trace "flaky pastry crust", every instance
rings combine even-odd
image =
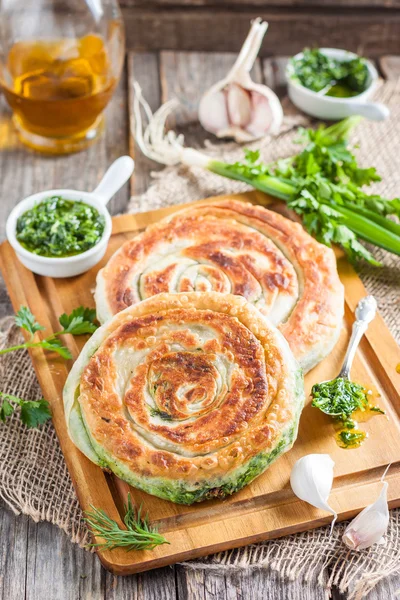
[[[193,205],[149,227],[142,233],[124,244],[97,275],[96,302],[99,319],[103,322],[130,305],[162,292],[213,291],[241,295],[251,302],[279,328],[287,340],[295,356],[305,371],[309,370],[330,352],[338,337],[343,317],[344,291],[338,275],[333,251],[315,240],[299,224],[265,208],[233,199],[216,202]]]
[[[241,297],[213,292],[178,294],[161,293],[118,313],[92,336],[71,370],[64,392],[65,412],[71,439],[95,462],[110,469],[133,485],[163,498],[186,504],[213,497],[222,497],[243,487],[293,444],[297,431],[298,421],[304,398],[302,374],[283,337],[256,308]]]

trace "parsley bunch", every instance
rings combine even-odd
[[[29,308],[22,306],[15,316],[15,323],[31,335],[27,342],[0,350],[0,355],[21,349],[41,347],[46,350],[55,352],[65,359],[73,358],[68,348],[63,345],[58,336],[66,334],[76,335],[91,334],[97,329],[95,310],[81,306],[73,310],[71,314],[62,314],[59,318],[59,323],[63,329],[39,341],[35,341],[35,334],[45,328],[38,323]],[[0,421],[5,422],[7,417],[13,413],[16,405],[21,408],[21,421],[29,428],[35,427],[47,421],[51,416],[48,402],[43,398],[37,401],[26,400],[0,391],[0,398],[2,402],[0,406]]]
[[[282,200],[301,217],[308,232],[325,245],[339,244],[351,260],[362,259],[374,265],[379,265],[367,248],[361,244],[360,239],[400,255],[400,224],[387,217],[393,215],[400,217],[400,197],[390,200],[375,194],[367,194],[363,188],[381,179],[374,167],[360,168],[347,140],[351,129],[360,121],[361,117],[350,117],[327,128],[322,125],[317,130],[301,129],[299,142],[305,144],[304,149],[294,157],[279,160],[271,164],[262,164],[258,151],[246,151],[245,161],[229,164],[213,160],[207,165],[208,169],[223,176],[243,181],[258,189]]]

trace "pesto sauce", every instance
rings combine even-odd
[[[83,253],[97,244],[103,235],[105,224],[105,219],[95,208],[81,201],[73,201],[58,196],[54,196],[46,199],[24,213],[18,218],[16,228],[16,237],[19,243],[28,251],[41,256],[58,258],[72,256]]]
[[[357,421],[365,421],[377,414],[385,414],[385,412],[377,406],[371,406],[368,401],[367,390],[361,385],[344,378],[339,377],[333,380],[314,385],[311,392],[312,396],[312,406],[318,408],[326,414],[331,416],[335,422],[335,428],[337,432],[335,438],[338,445],[343,449],[358,448],[366,438],[367,433],[357,428]]]
[[[360,93],[359,92],[352,90],[348,85],[342,84],[335,84],[324,94],[327,96],[339,98],[347,98],[356,96]]]
[[[326,55],[317,48],[311,49],[303,49],[302,58],[291,58],[291,65],[294,77],[303,86],[310,90],[324,95],[344,98],[358,95],[367,89],[370,79],[368,67],[364,58],[358,56],[340,60]]]

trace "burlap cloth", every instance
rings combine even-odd
[[[268,567],[289,578],[315,579],[329,591],[333,584],[338,585],[341,591],[349,590],[349,599],[361,599],[383,578],[400,570],[400,510],[392,510],[386,545],[373,547],[360,553],[349,552],[340,541],[346,523],[336,525],[331,536],[328,527],[251,546],[235,551],[222,553],[199,562],[186,563],[189,568],[220,569],[224,571]],[[16,414],[0,425],[0,496],[14,512],[30,515],[35,521],[47,520],[62,528],[72,541],[84,546],[89,536],[51,422],[36,430],[26,430]],[[377,97],[391,107],[391,119],[384,123],[363,122],[353,137],[360,147],[358,153],[363,164],[376,166],[384,181],[374,187],[389,198],[400,194],[400,87],[400,83],[386,83],[380,89]],[[246,186],[203,171],[198,168],[170,167],[156,174],[153,184],[144,195],[130,199],[129,211],[143,211],[218,194],[242,191]],[[377,298],[381,314],[395,337],[400,339],[400,271],[399,258],[377,250],[375,254],[385,265],[379,269],[361,265],[359,272],[369,292]],[[0,360],[0,390],[30,399],[38,399],[41,394],[28,354],[24,351],[3,356]],[[283,132],[277,140],[265,140],[262,147],[263,158],[268,161],[298,152],[298,147],[292,143],[296,135],[296,125],[307,124],[305,117],[297,114],[287,102],[285,106],[286,117]],[[11,317],[1,321],[0,347],[17,344],[21,336]],[[217,146],[208,145],[206,152],[233,160],[242,157],[242,151],[232,143]]]

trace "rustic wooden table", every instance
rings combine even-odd
[[[234,55],[226,53],[187,53],[170,52],[129,54],[120,84],[107,113],[106,133],[95,146],[80,154],[57,158],[41,156],[27,151],[19,143],[13,130],[8,109],[0,102],[0,235],[3,240],[6,216],[17,201],[30,194],[44,189],[61,188],[93,189],[110,163],[122,154],[129,153],[135,157],[136,167],[130,190],[126,185],[111,202],[112,214],[123,212],[131,194],[141,194],[150,183],[150,171],[158,167],[137,151],[129,129],[132,104],[132,84],[134,78],[138,80],[153,109],[169,98],[178,97],[185,109],[176,113],[176,125],[183,130],[189,145],[201,144],[205,137],[196,123],[196,104],[203,91],[225,74],[234,60]],[[209,571],[193,571],[177,566],[129,577],[115,577],[102,568],[96,556],[73,545],[59,529],[45,522],[37,524],[25,516],[15,517],[6,507],[0,507],[0,600],[100,600],[191,599],[224,600],[243,599],[294,600],[307,599],[324,600],[324,592],[313,583],[282,582],[273,571],[219,575]],[[256,80],[264,81],[282,95],[284,91],[283,72],[286,58],[266,58],[256,64],[253,75]],[[400,574],[379,584],[369,597],[373,600],[393,599],[400,586]],[[387,79],[400,75],[400,57],[391,56],[379,60],[380,71]],[[3,282],[0,286],[0,317],[13,313]],[[334,589],[333,597],[338,600],[343,597]]]

